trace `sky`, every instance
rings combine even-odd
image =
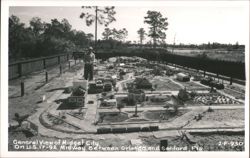
[[[175,38],[175,43],[193,44],[210,43],[214,42],[235,44],[237,41],[240,44],[247,44],[245,37],[248,26],[246,25],[248,14],[241,5],[232,6],[228,5],[222,6],[218,6],[214,5],[210,6],[189,6],[137,6],[115,6],[116,16],[115,14],[116,22],[109,25],[109,28],[114,28],[119,29],[126,28],[128,31],[128,36],[126,41],[139,41],[137,30],[142,27],[148,32],[149,25],[144,23],[144,18],[148,10],[155,11],[160,11],[163,16],[168,18],[169,25],[165,35],[167,35],[166,42],[170,44],[174,43],[174,36]],[[29,22],[32,17],[39,17],[43,20],[41,21],[50,22],[51,19],[56,18],[60,20],[66,18],[72,26],[72,29],[81,30],[87,33],[94,33],[94,25],[87,27],[84,20],[79,18],[80,13],[83,11],[81,6],[67,7],[43,6],[45,7],[37,6],[30,6],[26,7],[22,6],[9,7],[9,15],[15,15],[19,17],[22,22],[29,26]],[[102,38],[102,33],[105,27],[98,24],[98,39]],[[148,37],[146,41],[151,40]]]

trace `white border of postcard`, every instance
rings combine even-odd
[[[249,157],[249,88],[249,30],[245,30],[247,35],[244,37],[246,42],[246,54],[245,58],[246,68],[246,74],[247,80],[246,84],[245,123],[245,152],[104,152],[106,153],[100,152],[12,152],[8,151],[8,134],[7,130],[8,124],[8,67],[8,27],[9,7],[12,6],[80,6],[96,6],[94,5],[103,6],[170,6],[233,6],[237,5],[243,7],[243,11],[247,18],[246,21],[247,28],[249,29],[249,1],[245,0],[237,1],[228,0],[220,1],[163,1],[158,0],[156,1],[145,0],[135,1],[110,0],[106,1],[102,0],[97,1],[81,0],[63,0],[46,1],[40,0],[3,0],[1,8],[1,76],[1,141],[0,145],[1,151],[0,157],[68,157],[137,157],[166,157],[176,158],[183,157],[198,158],[203,157],[238,158],[245,158]]]

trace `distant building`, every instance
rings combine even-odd
[[[141,102],[145,101],[145,94],[143,90],[139,89],[130,89],[128,93],[128,101],[131,102],[135,103],[136,102]]]
[[[184,82],[190,81],[190,76],[187,75],[183,73],[178,73],[177,76],[177,80]]]

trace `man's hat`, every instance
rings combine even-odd
[[[93,47],[90,46],[88,49],[89,50],[93,50]]]

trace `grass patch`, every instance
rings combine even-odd
[[[145,112],[144,117],[145,115],[145,118],[152,120],[166,120],[171,121],[177,118],[178,117],[179,117],[188,112],[190,110],[179,110],[176,114],[169,111],[165,111],[161,110],[162,111],[151,111]]]
[[[99,113],[99,117],[98,122],[101,123],[109,123],[118,122],[122,122],[128,119],[128,117],[129,119],[128,114],[124,113],[120,112],[122,113],[116,112],[102,112],[104,113]]]

